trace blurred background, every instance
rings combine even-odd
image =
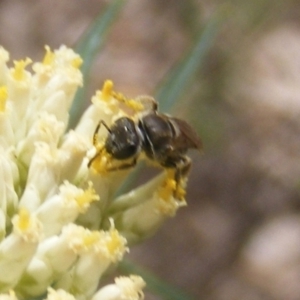
[[[129,258],[164,281],[190,295],[190,299],[223,300],[300,300],[300,200],[299,196],[300,176],[300,2],[293,0],[238,0],[227,1],[213,0],[128,0],[109,32],[104,46],[97,56],[89,78],[88,102],[95,90],[101,87],[104,80],[110,77],[115,83],[116,89],[131,97],[142,94],[154,95],[158,87],[162,85],[169,71],[193,46],[201,31],[213,19],[221,19],[217,26],[217,34],[207,52],[196,75],[171,111],[175,115],[189,120],[202,138],[204,145],[204,156],[192,152],[193,166],[187,193],[188,207],[179,210],[175,218],[168,220],[155,236],[144,243],[131,249]],[[42,58],[46,43],[53,49],[63,44],[74,46],[99,13],[103,11],[109,2],[100,0],[46,0],[40,1],[0,0],[0,44],[10,52],[12,60],[30,56],[34,61]],[[168,299],[147,290],[146,299],[153,300]]]

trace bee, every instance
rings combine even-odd
[[[197,134],[187,122],[181,119],[158,112],[158,104],[153,98],[149,109],[135,120],[129,117],[121,117],[114,122],[110,127],[102,120],[100,120],[95,130],[93,138],[93,142],[96,147],[97,143],[100,126],[104,126],[108,132],[103,148],[97,151],[88,164],[89,168],[93,163],[101,154],[103,149],[115,160],[119,161],[120,165],[107,167],[107,171],[112,171],[130,168],[135,166],[141,153],[144,153],[148,158],[164,168],[170,169],[174,169],[174,178],[178,186],[182,177],[188,174],[191,164],[191,160],[187,155],[188,149],[196,149],[200,151],[202,148],[202,143]]]

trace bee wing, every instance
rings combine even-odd
[[[169,117],[170,121],[175,123],[176,126],[178,126],[180,132],[180,136],[185,140],[181,141],[184,142],[188,147],[189,148],[194,148],[199,150],[200,151],[201,151],[203,147],[202,142],[198,135],[192,127],[185,121],[184,120],[173,117]]]

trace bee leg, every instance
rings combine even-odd
[[[137,158],[134,158],[131,162],[125,163],[118,166],[111,167],[106,170],[109,171],[125,170],[135,166],[137,162]]]
[[[184,156],[183,159],[183,165],[181,167],[181,175],[183,176],[187,176],[188,172],[189,173],[191,166],[191,160],[188,156]]]
[[[108,125],[102,120],[100,120],[97,125],[94,132],[93,137],[93,145],[97,145],[98,139],[98,133],[100,129],[101,125],[103,125],[110,134],[111,132],[111,131]]]
[[[97,151],[95,155],[89,160],[88,165],[87,163],[88,168],[90,168],[93,162],[100,156],[101,156],[103,149],[102,147],[101,149]]]
[[[94,146],[97,146],[98,142],[98,133],[100,129],[101,125],[103,125],[110,134],[111,132],[111,131],[107,124],[102,120],[100,120],[97,125],[94,132],[92,140]],[[100,156],[103,150],[103,148],[100,148],[102,149],[97,150],[96,154],[92,157],[88,163],[88,168],[90,168],[91,164]]]
[[[183,156],[182,159],[181,165],[177,165],[175,169],[174,179],[176,183],[176,188],[174,192],[174,197],[177,198],[181,198],[180,194],[181,186],[181,181],[182,177],[187,175],[189,173],[191,166],[191,159],[187,156]]]

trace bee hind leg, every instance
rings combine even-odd
[[[174,192],[174,197],[180,199],[182,199],[184,195],[183,195],[185,191],[183,185],[182,178],[187,176],[190,170],[191,166],[191,159],[187,156],[183,156],[181,161],[180,163],[176,165],[174,177],[174,179],[176,183],[176,188]]]

